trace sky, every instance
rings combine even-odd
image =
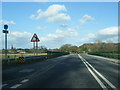
[[[8,37],[8,48],[11,48],[12,44],[15,48],[32,48],[34,43],[30,42],[30,41],[34,33],[36,33],[40,40],[39,45],[40,46],[45,46],[48,48],[59,48],[61,45],[66,44],[70,44],[74,45],[79,46],[85,43],[92,43],[96,41],[94,40],[100,40],[104,42],[110,41],[114,42],[118,42],[118,3],[116,2],[2,2],[2,17],[0,20],[0,24],[3,30],[3,28],[4,24],[8,24],[9,28],[8,29],[9,32]],[[2,41],[2,48],[4,48],[4,33],[1,32],[1,36],[0,38]]]
[[[3,2],[119,2],[119,0],[0,0]]]

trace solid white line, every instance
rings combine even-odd
[[[87,68],[96,80],[103,89],[106,90],[106,87],[102,82],[94,73],[88,66],[85,62],[86,61],[83,61],[83,60],[79,54],[78,55],[80,59],[81,59]]]
[[[95,72],[107,83],[111,88],[115,89],[116,87],[109,81],[101,74],[90,64],[87,62],[82,56],[82,60],[83,58],[84,60]]]
[[[18,72],[22,73],[26,73],[27,71],[27,73],[32,72],[35,70],[33,69],[24,69]]]
[[[9,84],[4,84],[0,85],[0,87],[4,87],[8,85]]]
[[[22,85],[23,84],[17,84],[11,87],[9,88],[16,88]]]
[[[102,78],[110,87],[111,85],[111,88],[117,88],[109,81],[102,75],[91,65],[86,61],[89,66]]]
[[[29,79],[25,79],[20,82],[23,83],[30,81],[29,80]]]

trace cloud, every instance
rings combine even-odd
[[[94,42],[95,40],[99,40],[106,41],[110,40],[114,42],[118,42],[118,27],[116,26],[112,27],[111,27],[100,30],[96,33],[94,34],[95,33],[90,33],[85,36],[85,37],[78,40],[77,42],[80,43],[85,43]]]
[[[60,27],[65,28],[69,25],[66,24],[61,24]]]
[[[0,19],[0,24],[4,24],[2,25],[6,24],[10,25],[14,25],[17,24],[13,21],[1,20]]]
[[[45,37],[41,37],[41,38],[38,36],[40,40],[40,45],[43,45],[49,48],[52,48],[59,47],[63,44],[66,43],[67,40],[72,37],[78,36],[78,33],[76,28],[67,28],[69,29],[62,31],[64,30],[57,29],[55,33],[51,33],[49,34]],[[33,35],[32,33],[26,32],[9,32],[8,37],[8,48],[11,48],[11,44],[12,45],[16,48],[31,48],[33,47],[31,42],[30,41]],[[2,41],[2,48],[4,48],[4,35],[2,32],[2,39],[0,36],[0,40]]]
[[[64,5],[52,5],[48,7],[46,11],[43,11],[40,9],[37,10],[37,15],[34,15],[34,14],[30,16],[31,19],[38,20],[42,18],[46,18],[48,22],[60,22],[72,20],[70,19],[72,18],[68,15],[64,13],[61,12],[66,11],[67,11],[67,10]]]
[[[117,35],[118,33],[118,27],[108,27],[110,28],[106,28],[104,29],[99,31],[98,33],[101,35],[111,35],[109,36],[113,35]]]
[[[38,26],[37,26],[36,29],[39,30],[44,30],[48,27]]]
[[[48,47],[55,48],[53,47],[58,47],[65,43],[68,39],[68,38],[76,36],[78,36],[78,34],[77,30],[73,28],[70,28],[65,31],[57,29],[55,33],[51,34],[49,34],[45,37],[40,38],[42,44],[46,45]]]
[[[95,19],[93,17],[86,14],[87,15],[85,15],[80,19],[80,23],[83,24],[85,24],[89,21],[91,21]]]
[[[9,32],[8,37],[8,48],[11,48],[11,45],[15,46],[17,48],[28,48],[32,47],[30,40],[31,40],[32,36],[32,34],[28,32]],[[2,38],[2,44],[4,44],[4,38]],[[2,37],[4,37],[4,34],[2,34]],[[4,45],[1,46],[4,48]]]

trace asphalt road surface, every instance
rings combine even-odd
[[[111,90],[118,90],[120,86],[119,72],[120,64],[114,63],[104,59],[95,57],[85,54],[69,54],[71,55],[67,55],[51,59],[49,59],[45,61],[39,62],[32,64],[22,66],[8,69],[3,69],[3,82],[2,86],[3,90],[5,88],[93,88],[98,89],[100,88],[104,90],[110,89]]]

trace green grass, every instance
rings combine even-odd
[[[111,58],[120,59],[120,53],[116,53],[106,52],[92,52],[88,53],[88,54],[101,56]]]

